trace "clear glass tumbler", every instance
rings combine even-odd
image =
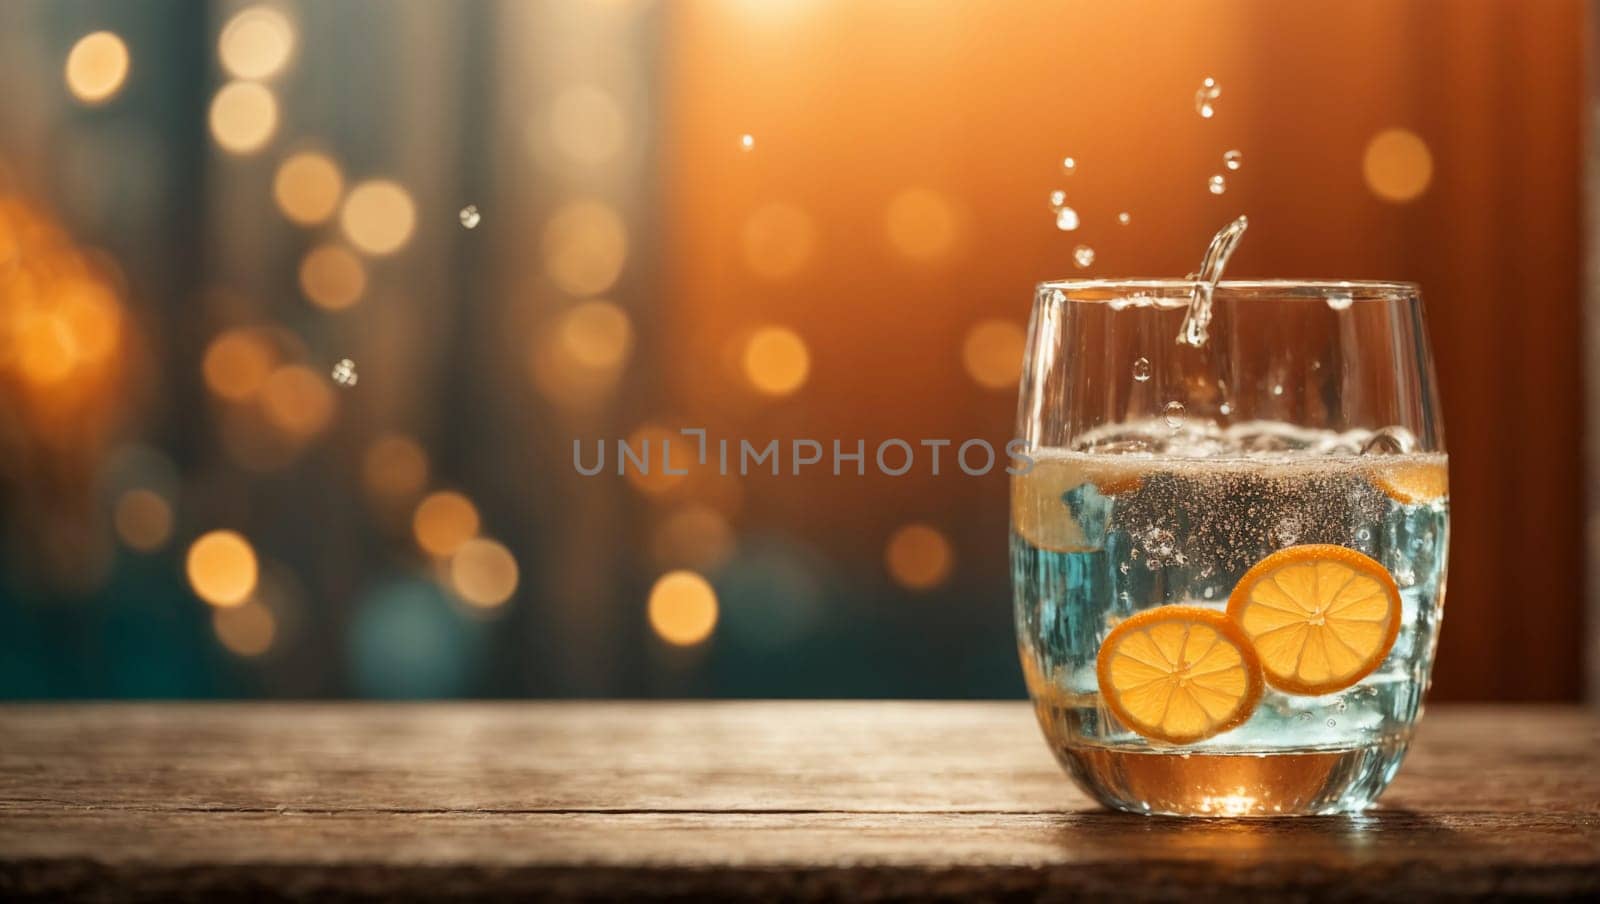
[[[1429,681],[1445,590],[1449,502],[1444,439],[1419,289],[1403,283],[1254,281],[1220,282],[1215,291],[1208,339],[1198,347],[1177,341],[1195,283],[1184,280],[1046,282],[1036,292],[1019,405],[1019,429],[1033,466],[1012,478],[1011,544],[1017,636],[1027,684],[1046,738],[1069,773],[1092,796],[1117,810],[1178,815],[1255,816],[1356,812],[1371,804],[1393,778],[1406,749]]]

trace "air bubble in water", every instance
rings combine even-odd
[[[1237,150],[1230,150],[1224,153],[1223,159],[1226,169],[1233,171],[1239,170],[1242,164],[1242,153]]]
[[[1220,97],[1221,89],[1213,77],[1207,77],[1203,81],[1195,96],[1195,106],[1198,114],[1203,118],[1209,119],[1213,117],[1215,113],[1214,102]]]
[[[1065,205],[1066,199],[1066,194],[1064,190],[1058,189],[1051,192],[1049,197],[1050,203],[1052,209],[1058,209]]]
[[[1327,720],[1326,725],[1331,728],[1336,727],[1337,723],[1335,719],[1331,718]]]
[[[1128,225],[1131,221],[1131,215],[1125,211],[1118,214],[1117,218],[1120,225]]]
[[[460,210],[459,215],[460,222],[463,227],[469,229],[475,228],[481,221],[481,215],[478,209],[475,205],[468,205]]]
[[[331,372],[332,379],[339,385],[346,388],[355,387],[359,378],[354,362],[347,358],[337,362]]]
[[[1079,217],[1076,211],[1070,207],[1060,207],[1056,213],[1056,225],[1059,230],[1064,231],[1069,231],[1076,230],[1079,225]]]
[[[1077,164],[1073,157],[1069,156],[1063,159],[1062,164],[1063,173],[1069,176],[1075,174]]]
[[[1079,268],[1086,268],[1092,265],[1095,259],[1095,252],[1092,247],[1085,245],[1078,245],[1073,252],[1073,257],[1076,264]]]
[[[1183,403],[1175,400],[1167,403],[1164,409],[1163,418],[1168,427],[1174,430],[1180,429],[1184,424],[1186,417],[1186,408]]]
[[[1211,193],[1218,195],[1223,194],[1226,190],[1226,182],[1225,177],[1221,174],[1214,174],[1208,181],[1208,188]]]
[[[1147,382],[1151,376],[1151,366],[1148,358],[1140,357],[1133,362],[1132,369],[1133,380],[1140,382]]]
[[[1232,405],[1226,402],[1224,402],[1219,405],[1219,413],[1223,415],[1230,415],[1232,412]]]
[[[1327,297],[1326,302],[1329,308],[1336,311],[1342,311],[1350,308],[1353,304],[1354,299],[1352,294],[1347,292],[1337,292]]]

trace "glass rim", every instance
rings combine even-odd
[[[1223,280],[1216,285],[1218,294],[1244,295],[1273,294],[1294,297],[1321,297],[1336,292],[1347,292],[1359,298],[1393,298],[1420,297],[1421,289],[1417,283],[1400,281],[1306,279],[1248,279],[1244,280]],[[1130,290],[1168,294],[1188,295],[1199,281],[1192,279],[1168,278],[1093,278],[1053,280],[1038,283],[1037,290],[1059,290],[1066,293],[1120,292]]]

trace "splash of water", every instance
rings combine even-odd
[[[1241,216],[1217,232],[1206,250],[1200,271],[1196,275],[1190,303],[1177,338],[1178,343],[1198,348],[1204,345],[1208,337],[1208,328],[1212,313],[1212,303],[1215,287],[1221,279],[1226,266],[1248,225],[1247,217]]]

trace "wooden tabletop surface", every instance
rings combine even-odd
[[[1400,776],[1378,808],[1363,816],[1282,820],[1176,820],[1109,813],[1090,803],[1056,767],[1024,703],[862,702],[751,702],[747,703],[143,704],[0,706],[0,898],[73,895],[111,900],[171,900],[241,893],[277,899],[464,896],[572,898],[993,898],[1103,894],[1147,899],[1294,895],[1389,899],[1486,894],[1559,897],[1600,892],[1600,720],[1576,707],[1432,707]]]

